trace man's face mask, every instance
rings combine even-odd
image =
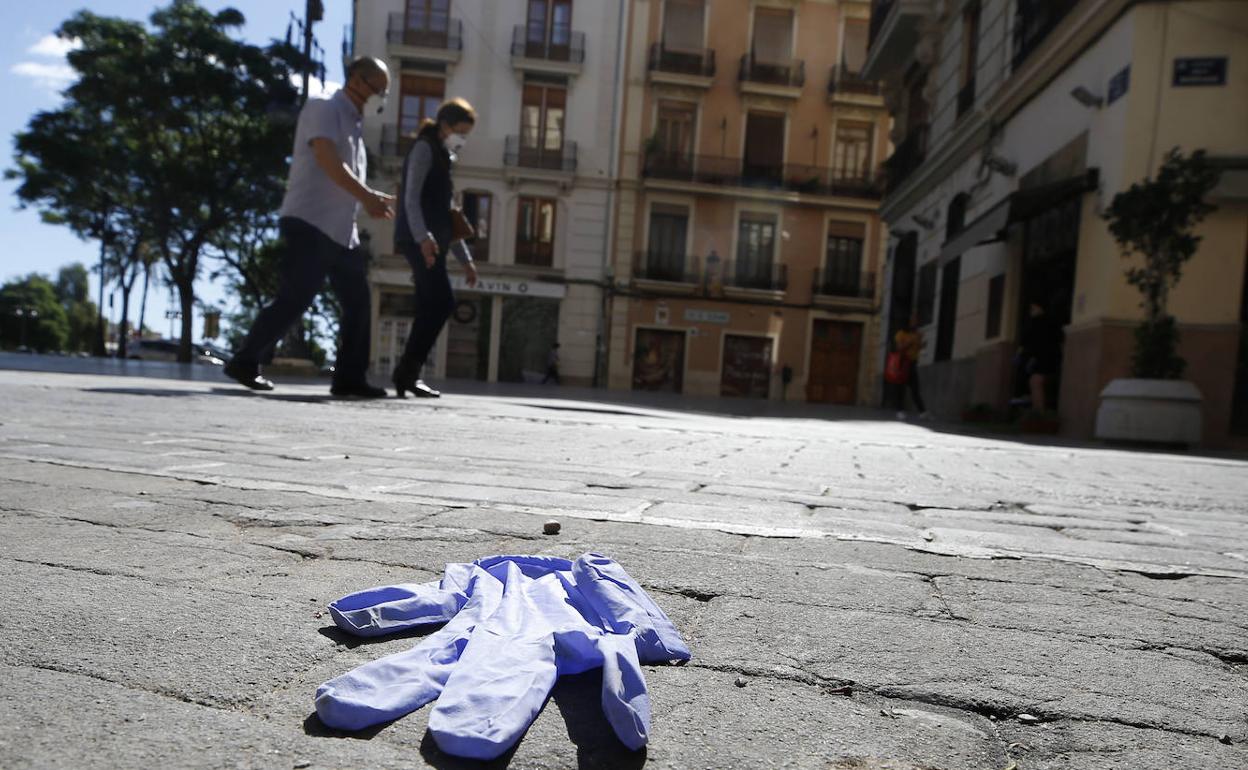
[[[377,103],[377,114],[382,114],[386,107],[388,100],[389,88],[387,84],[382,90],[378,91],[374,90],[364,106],[367,108],[369,104]],[[370,83],[370,89],[372,88]]]
[[[467,141],[467,137],[462,134],[452,132],[446,139],[444,144],[448,152],[454,157],[460,154]]]

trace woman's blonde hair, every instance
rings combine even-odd
[[[438,108],[434,118],[427,118],[422,121],[418,130],[418,134],[424,134],[442,123],[452,126],[463,124],[475,125],[477,114],[475,110],[467,100],[459,97],[454,97],[443,102]]]

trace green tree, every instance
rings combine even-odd
[[[26,278],[6,283],[0,290],[0,344],[7,348],[14,348],[23,345],[40,352],[64,350],[69,333],[69,327],[65,312],[58,299],[54,285],[44,275],[30,274]]]
[[[98,315],[97,305],[89,299],[88,271],[80,262],[61,267],[58,273],[54,288],[57,298],[65,312],[68,325],[68,334],[64,348],[74,352],[90,351],[93,347]]]
[[[1137,260],[1126,272],[1128,282],[1141,292],[1145,321],[1136,331],[1136,346],[1133,358],[1133,374],[1139,378],[1177,379],[1182,377],[1187,363],[1177,354],[1178,332],[1176,321],[1167,311],[1169,293],[1181,278],[1183,266],[1194,256],[1202,239],[1194,233],[1195,227],[1217,208],[1205,199],[1218,182],[1219,172],[1208,164],[1204,151],[1197,150],[1187,157],[1176,147],[1168,153],[1156,177],[1150,177],[1117,194],[1103,216],[1124,257]]]
[[[293,127],[288,108],[296,99],[290,73],[306,64],[291,46],[276,44],[264,49],[231,36],[245,18],[233,8],[213,14],[191,0],[177,0],[152,14],[149,25],[80,11],[60,27],[58,35],[81,42],[67,57],[77,76],[58,110],[38,114],[16,139],[16,167],[8,174],[22,181],[18,194],[22,203],[39,206],[46,220],[64,222],[83,237],[99,240],[109,275],[132,286],[146,247],[162,261],[168,280],[176,287],[182,312],[180,360],[190,361],[195,282],[201,273],[201,257],[220,232],[259,210],[273,209],[272,191],[285,177]]]

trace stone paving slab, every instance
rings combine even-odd
[[[647,667],[655,727],[646,752],[629,753],[609,734],[598,705],[595,673],[562,681],[528,735],[494,767],[1048,769],[1244,767],[1248,759],[1248,463],[1222,458],[1018,443],[838,414],[831,422],[813,408],[757,417],[531,397],[449,395],[438,402],[340,402],[309,386],[286,387],[272,398],[209,383],[0,371],[0,585],[0,657],[9,686],[0,698],[0,767],[479,767],[441,754],[426,733],[427,709],[359,736],[336,735],[312,716],[311,694],[324,679],[419,641],[418,635],[361,644],[335,630],[324,610],[328,600],[369,585],[435,579],[446,563],[517,551],[571,557],[593,549],[618,558],[666,610],[695,650],[689,665]],[[557,538],[540,533],[552,516],[564,524]]]

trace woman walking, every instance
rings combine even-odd
[[[454,299],[446,263],[447,252],[451,250],[466,269],[468,287],[476,286],[477,272],[470,253],[463,240],[465,225],[460,211],[453,211],[454,191],[450,171],[476,121],[476,113],[467,101],[456,98],[443,103],[438,109],[435,120],[425,120],[405,160],[403,178],[399,192],[395,236],[395,249],[403,254],[411,267],[415,286],[415,314],[404,352],[393,373],[393,384],[400,399],[409,391],[418,397],[435,398],[441,394],[424,383],[420,376],[422,367],[454,307]]]

